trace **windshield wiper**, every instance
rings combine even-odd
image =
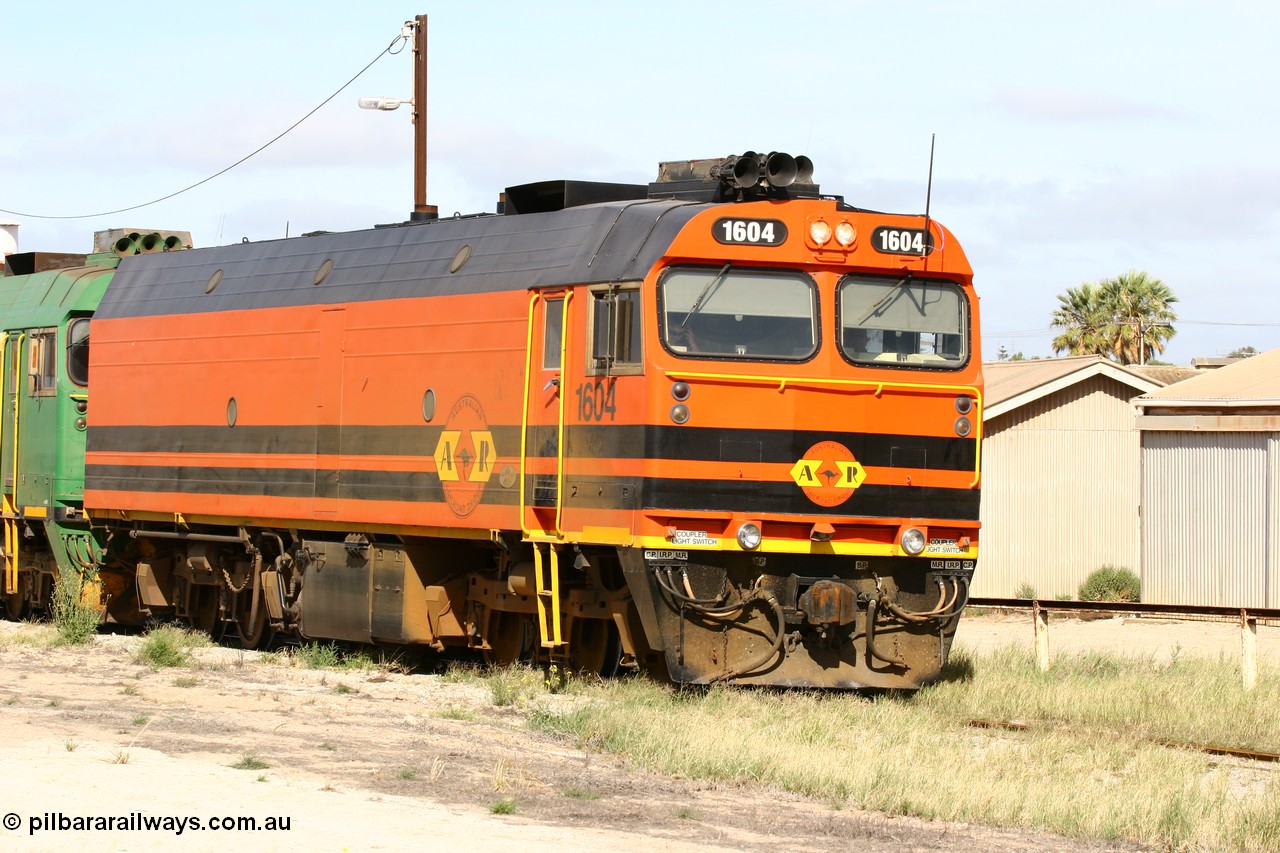
[[[887,306],[891,299],[901,287],[911,281],[912,276],[908,275],[900,280],[883,295],[856,321],[855,326],[860,326],[864,323],[872,316],[879,313],[881,309]]]
[[[731,262],[727,262],[716,275],[703,289],[693,303],[689,311],[679,325],[683,328],[691,317],[701,306],[704,300],[712,289],[722,280],[729,271],[731,267]]]

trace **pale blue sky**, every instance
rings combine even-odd
[[[559,177],[648,183],[661,160],[719,157],[749,149],[808,154],[822,188],[862,207],[919,214],[924,209],[930,135],[938,135],[931,213],[958,235],[975,267],[988,359],[1000,348],[1049,356],[1049,318],[1063,289],[1137,268],[1161,278],[1180,296],[1178,332],[1165,356],[1178,364],[1245,346],[1280,347],[1280,168],[1276,166],[1280,7],[1246,2],[1123,2],[1063,4],[1016,2],[603,2],[222,2],[159,7],[9,3],[1,19],[0,209],[67,217],[141,204],[201,180],[257,148],[316,106],[386,48],[408,17],[430,15],[429,198],[444,214],[490,210],[506,185]],[[60,221],[0,214],[19,223],[22,250],[85,251],[95,230],[112,227],[190,229],[198,246],[403,220],[413,205],[410,114],[357,111],[358,95],[410,96],[412,64],[407,52],[387,57],[298,129],[241,167],[177,198],[134,212]]]

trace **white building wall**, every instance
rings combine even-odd
[[[1107,563],[1138,571],[1139,439],[1129,398],[1138,392],[1106,376],[1095,376],[987,422],[983,448],[983,471],[981,553],[972,593],[979,597],[1010,597],[1024,584],[1029,584],[1038,597],[1076,596],[1079,586],[1093,570]]]
[[[18,238],[19,224],[0,219],[0,263],[5,255],[16,253],[18,250]]]
[[[1258,432],[1178,431],[1150,430],[1142,432],[1142,483],[1144,502],[1142,512],[1143,600],[1155,603],[1241,607],[1276,606],[1274,575],[1275,559],[1276,504],[1277,434]],[[1273,583],[1267,583],[1270,562]]]

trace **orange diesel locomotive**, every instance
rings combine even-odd
[[[861,210],[819,192],[806,157],[748,155],[661,165],[658,180],[646,186],[555,181],[508,189],[500,216],[491,214],[124,258],[93,319],[85,505],[103,549],[102,565],[134,574],[130,592],[113,602],[117,619],[175,615],[216,633],[232,625],[247,647],[279,632],[305,638],[479,649],[493,662],[534,660],[601,672],[632,664],[680,681],[835,687],[919,687],[941,672],[977,560],[981,389],[977,304],[970,267],[957,240],[935,220]]]

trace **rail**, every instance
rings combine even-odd
[[[1269,608],[1251,608],[1216,606],[1173,605],[1138,602],[1045,601],[1029,599],[970,598],[967,608],[1018,611],[1029,611],[1033,622],[1037,662],[1041,671],[1048,671],[1050,665],[1049,642],[1049,614],[1054,611],[1062,613],[1094,613],[1152,615],[1183,618],[1210,619],[1216,621],[1238,621],[1241,631],[1242,681],[1245,691],[1255,689],[1257,682],[1257,621],[1280,621],[1280,610]]]
[[[1018,610],[1032,610],[1036,608],[1047,611],[1082,612],[1102,612],[1119,614],[1154,615],[1200,618],[1214,617],[1233,621],[1245,617],[1262,621],[1280,620],[1280,609],[1195,605],[1174,605],[1139,602],[1123,602],[1023,599],[981,598],[969,598],[968,607],[975,608]]]

